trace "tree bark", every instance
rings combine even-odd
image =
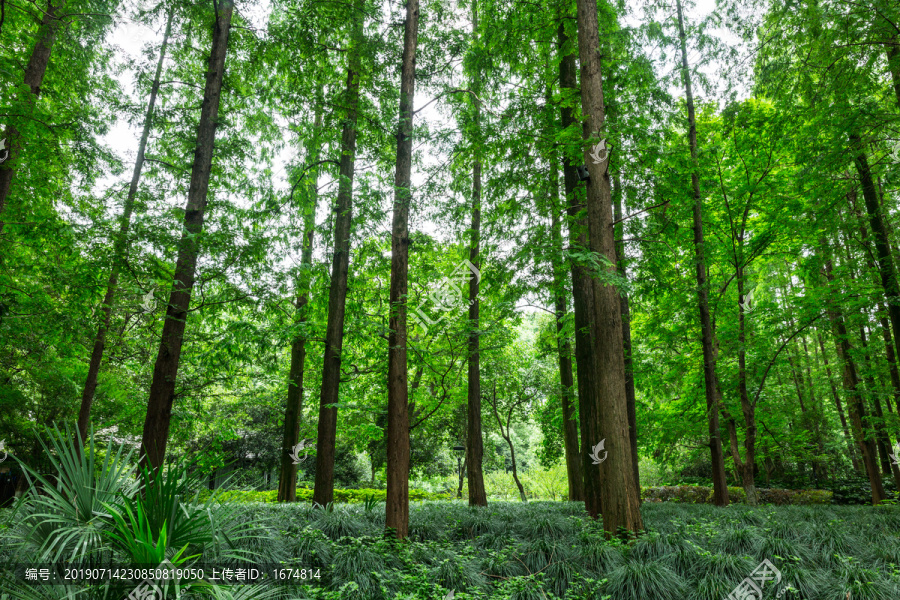
[[[292,341],[284,424],[277,502],[296,502],[297,468],[290,455],[299,441],[299,429],[302,412],[304,371],[305,373],[307,307],[309,300],[311,283],[312,257],[318,196],[318,169],[313,168],[309,174],[308,195],[308,203],[304,211],[304,235],[301,256],[301,271],[297,284],[297,295],[295,303],[295,326],[299,329]],[[314,124],[314,133],[311,139],[306,154],[310,165],[319,162],[320,154],[315,133],[322,127],[322,114],[317,112]]]
[[[578,379],[578,409],[580,417],[581,452],[580,453],[584,500],[587,511],[595,518],[600,513],[601,505],[600,489],[589,467],[592,462],[584,444],[586,444],[584,419],[589,416],[593,420],[591,412],[599,401],[594,395],[598,391],[594,379],[598,369],[595,349],[591,339],[590,324],[594,309],[594,291],[586,268],[576,260],[571,260],[571,268],[575,333],[575,360]],[[567,207],[570,246],[586,249],[588,245],[585,219],[581,215],[585,195],[584,188],[578,185],[576,166],[568,155],[564,155],[563,168]],[[563,52],[569,40],[563,21],[558,27],[558,46],[561,54],[560,65],[560,80],[563,93],[573,95],[577,92],[575,55]],[[574,110],[564,102],[561,106],[561,128],[566,129],[575,124]]]
[[[82,445],[87,439],[92,403],[98,383],[98,376],[105,348],[106,337],[109,327],[121,265],[125,258],[128,248],[128,237],[134,205],[143,166],[146,147],[152,126],[152,120],[173,19],[174,3],[168,11],[165,31],[147,106],[142,134],[140,139],[129,190],[123,207],[118,234],[115,241],[113,262],[104,299],[100,309],[100,322],[95,338],[87,376],[82,396],[77,425],[81,443],[75,445],[80,453]]]
[[[336,200],[334,226],[334,242],[329,299],[317,433],[316,468],[313,497],[314,505],[325,506],[333,501],[335,456],[337,425],[337,405],[339,398],[341,356],[343,344],[352,219],[352,200],[356,150],[360,68],[360,46],[363,42],[364,13],[361,1],[355,5],[357,10],[352,28],[351,45],[349,49],[346,94],[347,113],[342,132],[338,195]]]
[[[850,134],[850,143],[854,162],[859,177],[869,221],[872,239],[876,250],[876,262],[887,304],[889,317],[893,330],[896,354],[900,355],[900,301],[900,290],[893,261],[880,205],[865,152],[862,147],[862,143],[858,135]]]
[[[24,84],[28,86],[35,102],[39,96],[43,80],[58,31],[62,24],[60,13],[65,6],[67,0],[48,0],[38,32],[37,39],[24,74]],[[9,195],[13,178],[15,173],[15,163],[19,153],[25,144],[18,130],[14,125],[9,125],[1,138],[7,140],[8,155],[6,160],[0,164],[0,233],[2,233],[5,224],[2,217]]]
[[[392,250],[391,269],[388,369],[388,406],[386,528],[392,531],[401,540],[407,538],[409,523],[409,502],[408,481],[410,456],[408,410],[407,365],[407,335],[406,306],[408,287],[409,236],[408,216],[411,199],[411,172],[413,133],[413,107],[416,73],[415,64],[418,36],[419,0],[407,0],[401,72],[400,98],[395,180],[395,191],[391,246]]]
[[[633,369],[629,298],[627,294],[623,291],[620,295],[620,303],[622,323],[622,332],[624,352],[624,361],[626,381],[626,396],[630,443],[632,456],[633,475],[636,487],[640,492],[639,461],[637,447],[636,398]],[[615,229],[617,265],[617,271],[623,279],[627,279],[627,274],[625,262],[624,235],[624,224],[618,223]],[[613,178],[614,218],[616,222],[622,220],[622,193],[620,179],[617,171]]]
[[[848,454],[851,460],[855,472],[862,473],[862,468],[857,457],[857,453],[854,449],[854,442],[850,432],[844,409],[838,392],[834,383],[825,348],[822,336],[817,333],[817,338],[830,388],[832,393],[842,426],[844,437],[848,447]]]
[[[587,465],[585,477],[596,481],[602,498],[601,509],[604,529],[608,536],[623,536],[643,531],[640,509],[640,490],[635,486],[628,424],[621,314],[618,289],[593,276],[591,283],[594,290],[594,311],[591,315],[591,333],[597,359],[595,404],[581,415],[582,440],[586,447],[607,440],[608,460]],[[604,105],[597,4],[596,0],[577,0],[578,43],[581,66],[581,91],[584,141],[595,140],[604,133],[605,109]],[[587,183],[588,237],[590,250],[607,261],[606,271],[614,271],[617,262],[614,238],[610,182],[608,172],[608,156],[598,164],[589,158],[591,150],[586,143],[583,154],[590,177]]]
[[[695,113],[690,74],[687,57],[686,41],[681,4],[678,0],[677,5],[683,76],[687,102],[690,146],[692,161],[691,182],[694,196],[693,215],[693,231],[696,267],[696,274],[701,331],[704,379],[713,485],[713,503],[718,506],[727,506],[729,502],[719,419],[718,396],[716,371],[715,334],[710,314],[703,223],[703,202],[699,182],[698,149]]]
[[[746,494],[746,503],[750,506],[758,506],[758,496],[755,484],[755,443],[758,430],[755,418],[755,402],[750,399],[747,387],[745,317],[743,303],[745,297],[744,290],[744,277],[743,268],[738,266],[736,275],[739,303],[738,309],[739,313],[738,356],[738,388],[745,428],[744,450],[745,450],[743,462],[739,463],[737,453],[735,453],[735,461],[741,470],[742,484]]]
[[[553,249],[553,294],[557,339],[557,350],[561,388],[560,396],[563,421],[562,431],[564,442],[569,501],[584,502],[583,480],[579,452],[578,427],[575,411],[574,381],[571,343],[563,331],[567,312],[563,266],[557,257],[564,251],[559,213],[560,208],[558,194],[559,183],[557,162],[554,157],[551,161],[550,180],[550,198],[551,230]]]
[[[468,314],[469,330],[468,341],[467,406],[467,447],[466,453],[469,506],[487,506],[487,501],[482,464],[483,460],[483,445],[481,399],[480,358],[479,277],[472,277],[469,282],[469,307]],[[480,147],[481,84],[479,71],[476,67],[473,82],[474,98],[475,156],[472,169],[473,182],[469,260],[477,269],[481,269],[480,256],[480,234],[482,179],[482,167]],[[476,1],[472,3],[473,18],[472,25],[473,39],[477,44],[478,14]]]
[[[828,315],[832,325],[837,355],[843,366],[843,379],[854,436],[860,449],[867,476],[870,482],[873,504],[878,504],[886,498],[877,464],[877,452],[873,441],[866,438],[864,426],[865,407],[859,388],[859,380],[855,364],[852,359],[850,342],[843,315],[840,311],[834,298],[831,298],[828,308]],[[823,272],[830,289],[833,285],[832,262],[828,257],[824,263]]]
[[[205,215],[214,144],[229,33],[234,5],[233,0],[224,0],[218,6],[209,61],[187,203],[175,271],[159,350],[154,369],[143,433],[141,467],[149,465],[156,471],[162,466],[165,456],[175,387],[188,311],[193,287]]]

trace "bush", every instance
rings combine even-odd
[[[643,501],[661,501],[711,504],[713,500],[713,489],[709,487],[686,485],[642,488],[641,495]],[[788,505],[802,505],[831,504],[833,493],[826,490],[793,490],[757,488],[759,504]],[[746,503],[746,494],[742,487],[728,487],[729,502],[741,504]]]
[[[334,502],[339,503],[365,503],[367,498],[377,501],[386,501],[386,490],[372,489],[334,489]],[[277,501],[277,490],[259,491],[248,491],[235,490],[217,494],[223,502],[256,502],[273,503]],[[447,500],[452,498],[452,494],[432,493],[412,488],[409,492],[409,501],[440,500]],[[297,488],[297,502],[312,502],[313,496],[313,490],[309,488]],[[201,499],[207,497],[209,493],[205,491],[200,494]]]

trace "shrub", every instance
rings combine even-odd
[[[334,502],[339,503],[353,503],[365,504],[367,500],[381,502],[386,501],[386,490],[370,489],[334,489]],[[247,503],[254,502],[273,503],[277,502],[277,490],[257,491],[232,490],[217,495],[224,502],[243,502]],[[410,501],[440,500],[447,500],[453,497],[449,494],[431,493],[420,490],[410,489],[409,494]],[[314,490],[306,488],[297,488],[297,502],[312,502]],[[199,498],[204,499],[210,496],[208,490],[200,493]]]
[[[643,500],[652,502],[659,501],[712,504],[713,500],[713,489],[709,487],[685,485],[642,488],[641,495]],[[826,490],[794,490],[757,488],[759,504],[790,505],[800,505],[831,504],[833,493]],[[733,503],[742,504],[746,502],[746,494],[742,487],[728,487],[729,500]]]

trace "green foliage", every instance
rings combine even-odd
[[[648,487],[642,488],[641,496],[644,501],[660,501],[698,503],[713,503],[713,490],[709,487],[690,485]],[[788,505],[800,505],[831,504],[833,500],[833,492],[826,490],[792,490],[757,488],[759,504]],[[728,487],[730,503],[746,503],[746,494],[742,487]]]

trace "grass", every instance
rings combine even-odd
[[[277,598],[283,600],[333,600],[442,599],[453,589],[455,600],[530,598],[538,600],[667,600],[673,599],[722,600],[766,558],[782,572],[782,582],[769,584],[767,597],[786,587],[783,597],[794,600],[847,600],[893,600],[900,598],[900,509],[845,506],[730,507],[724,510],[704,505],[649,503],[641,507],[648,532],[631,546],[605,541],[596,523],[590,521],[579,504],[564,502],[494,502],[484,509],[473,509],[461,502],[433,501],[412,504],[410,518],[410,539],[405,545],[383,537],[384,506],[336,505],[317,511],[306,505],[242,504],[241,518],[257,534],[239,543],[275,562],[321,569],[322,578],[312,584],[278,587],[220,589],[203,597]],[[29,597],[40,599],[66,598],[69,592],[52,592],[49,588]],[[90,599],[104,597],[96,586],[77,597]],[[8,543],[12,529],[7,529],[1,547]],[[201,597],[190,592],[182,598]]]

